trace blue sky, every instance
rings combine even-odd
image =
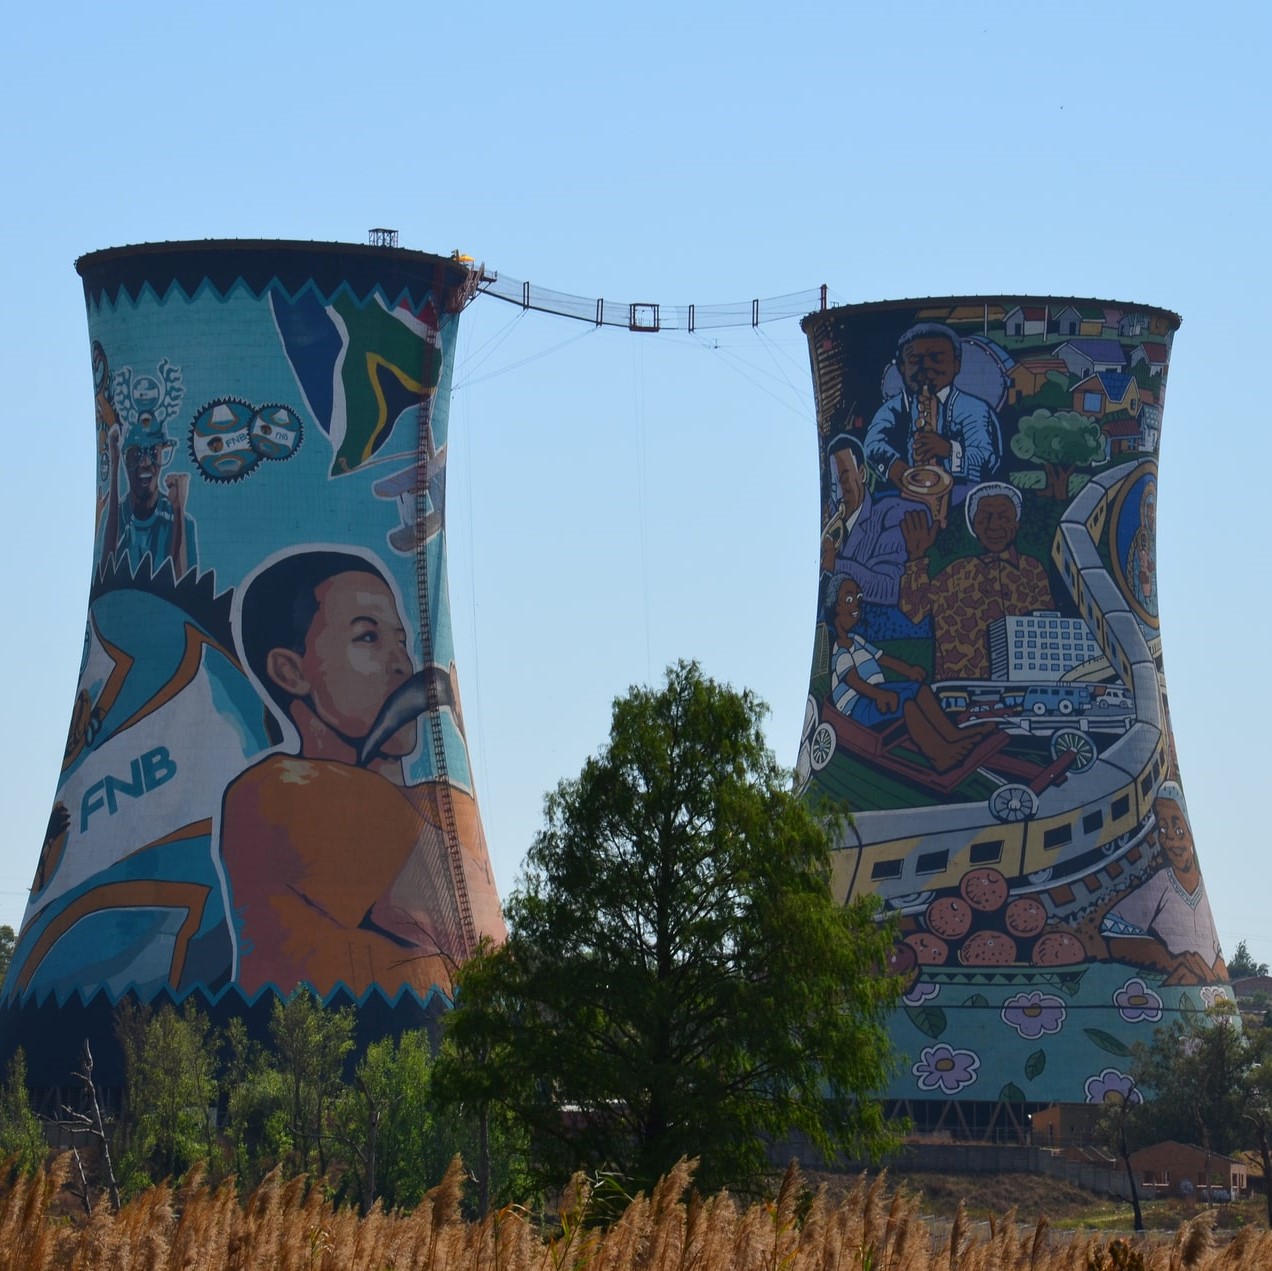
[[[231,236],[363,241],[369,226],[395,226],[404,246],[446,254],[457,247],[504,274],[582,296],[677,305],[745,301],[828,285],[833,302],[985,292],[1125,299],[1179,311],[1162,450],[1159,556],[1167,685],[1197,846],[1226,952],[1240,940],[1272,962],[1264,899],[1272,890],[1264,806],[1272,690],[1260,656],[1271,616],[1265,565],[1266,304],[1272,296],[1268,246],[1269,17],[1263,5],[1227,4],[1202,23],[1193,6],[786,5],[648,2],[637,6],[468,4],[451,12],[388,1],[362,18],[336,4],[25,6],[7,17],[0,91],[5,179],[2,336],[11,494],[1,503],[0,664],[10,667],[4,705],[0,922],[19,923],[53,794],[79,663],[92,545],[92,394],[83,296],[72,262],[88,250],[146,241]],[[807,348],[796,321],[688,334],[599,330],[481,298],[462,319],[452,404],[448,502],[451,590],[466,718],[497,876],[506,894],[541,818],[542,794],[604,741],[612,697],[684,655],[771,703],[769,744],[792,764],[803,718],[816,603],[818,544],[815,432]]]

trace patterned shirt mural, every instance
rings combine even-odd
[[[225,243],[123,249],[82,259],[94,366],[98,476],[95,564],[77,696],[56,799],[5,989],[6,1037],[37,1047],[32,1013],[123,994],[224,1003],[307,984],[324,996],[446,1002],[457,960],[504,931],[469,766],[447,611],[443,520],[449,379],[455,328],[471,277],[462,264],[414,253],[334,245]],[[80,1032],[62,1063],[74,1065]]]
[[[906,1059],[889,1093],[899,1099],[1021,1103],[1100,1100],[1125,1091],[1130,1047],[1172,1013],[1201,1010],[1226,994],[1226,975],[1195,851],[1166,715],[1156,579],[1156,460],[1175,315],[1120,303],[995,298],[860,305],[814,314],[805,320],[814,373],[822,470],[821,601],[797,776],[811,800],[830,798],[853,813],[835,868],[844,898],[876,892],[901,925],[892,965],[908,984],[892,1033]]]

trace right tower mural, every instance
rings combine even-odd
[[[918,1125],[947,1124],[952,1107],[971,1130],[1043,1102],[1103,1102],[1131,1094],[1130,1047],[1179,1012],[1202,1011],[1229,990],[1175,759],[1162,666],[1156,559],[1157,459],[1175,313],[1132,304],[1070,299],[993,297],[887,302],[830,309],[804,319],[815,379],[822,504],[821,566],[813,666],[797,772],[807,798],[851,812],[834,875],[842,899],[874,892],[901,923],[893,964],[909,984],[892,1032],[903,1059],[889,1095],[905,1102]]]

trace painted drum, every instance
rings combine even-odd
[[[823,528],[813,661],[798,777],[810,802],[833,801],[852,814],[838,848],[843,900],[874,893],[898,922],[908,989],[891,1031],[903,1059],[889,1092],[923,1129],[1023,1130],[1027,1111],[1053,1102],[1096,1103],[1127,1088],[1130,1049],[1162,1023],[1231,997],[1177,769],[1163,678],[1156,563],[1157,462],[1175,314],[1143,305],[1095,300],[998,296],[885,302],[825,310],[804,319],[815,381]]]
[[[95,402],[96,531],[82,666],[55,800],[0,1007],[3,1048],[26,1047],[33,1085],[63,1083],[91,1034],[103,1080],[115,1079],[109,1012],[124,994],[146,1003],[192,999],[216,1019],[246,1013],[261,1033],[274,998],[309,984],[323,999],[357,1003],[374,1031],[432,1023],[449,1002],[455,967],[484,938],[505,934],[480,818],[459,702],[447,596],[443,524],[449,388],[457,324],[475,277],[463,263],[417,252],[342,244],[233,241],[150,245],[97,252],[77,262],[87,301]]]

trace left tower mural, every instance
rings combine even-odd
[[[323,997],[367,1005],[385,1025],[434,1017],[448,1003],[454,968],[484,938],[505,934],[476,798],[457,685],[447,593],[444,517],[448,402],[457,322],[476,278],[461,262],[415,252],[340,244],[233,241],[152,245],[99,252],[79,259],[88,312],[95,409],[96,519],[88,613],[75,700],[52,811],[0,1007],[5,1047],[25,1046],[36,1084],[57,1084],[75,1063],[83,1031],[128,993],[145,1002],[194,998],[217,1016],[265,1011],[273,997],[307,983]]]

